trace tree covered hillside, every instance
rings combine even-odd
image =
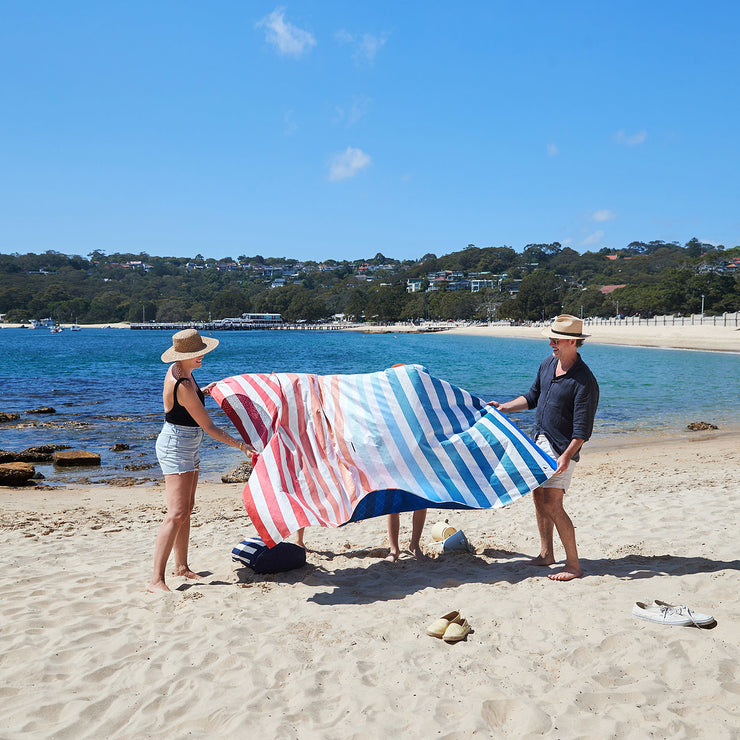
[[[42,254],[0,254],[0,312],[7,322],[25,322],[51,316],[59,322],[108,323],[123,321],[186,321],[236,317],[246,312],[280,313],[286,321],[314,321],[341,314],[356,320],[381,321],[420,319],[494,319],[535,320],[565,312],[586,316],[643,315],[700,312],[704,295],[705,312],[710,315],[740,310],[740,248],[724,249],[693,239],[683,246],[671,241],[633,242],[623,249],[580,253],[556,243],[527,245],[520,253],[509,247],[479,247],[473,246],[441,256],[427,254],[418,261],[398,261],[379,253],[369,260],[313,262],[257,256],[219,259],[155,257],[144,254],[105,254],[97,249],[86,258],[49,251]]]

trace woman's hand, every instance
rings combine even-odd
[[[211,391],[216,384],[216,382],[211,382],[213,383],[209,383],[206,387],[201,388],[201,392],[205,395],[210,395]]]

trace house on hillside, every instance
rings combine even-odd
[[[471,278],[469,282],[470,282],[470,288],[471,292],[479,292],[482,288],[487,287],[495,289],[498,285],[498,281],[493,279]]]
[[[407,293],[413,293],[421,291],[422,279],[407,279],[406,290]]]

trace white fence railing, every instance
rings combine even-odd
[[[702,326],[740,327],[740,312],[726,313],[720,315],[708,316],[700,314],[655,316],[648,319],[633,316],[620,318],[597,319],[587,319],[583,322],[589,326],[601,326],[605,325],[620,326],[689,326],[693,325]]]

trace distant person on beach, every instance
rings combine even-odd
[[[160,357],[164,363],[171,363],[164,380],[163,395],[165,421],[156,443],[157,458],[164,476],[167,511],[155,542],[154,569],[148,592],[170,591],[165,582],[165,568],[170,555],[174,550],[174,575],[191,579],[201,578],[188,565],[190,518],[194,507],[199,471],[199,450],[204,431],[217,440],[250,454],[255,451],[243,442],[234,438],[214,424],[205,408],[205,395],[209,394],[215,383],[199,388],[191,373],[202,366],[203,356],[220,344],[217,339],[201,337],[196,329],[186,329],[173,335],[173,345]]]
[[[421,509],[413,512],[412,523],[412,533],[409,548],[412,554],[417,560],[421,560],[425,557],[420,546],[420,539],[427,513],[427,509]],[[388,515],[388,533],[390,545],[390,550],[389,554],[386,558],[387,561],[393,562],[397,561],[400,555],[399,539],[400,523],[400,513],[393,513]]]
[[[557,461],[555,474],[532,492],[541,542],[540,554],[531,561],[533,565],[548,566],[555,562],[553,544],[553,529],[556,528],[566,554],[565,566],[559,571],[548,575],[551,580],[566,581],[582,576],[578,557],[574,526],[563,505],[564,495],[570,484],[581,447],[591,437],[599,396],[599,386],[594,376],[577,351],[588,335],[582,333],[582,319],[569,315],[561,315],[541,334],[549,338],[552,354],[541,363],[536,379],[527,393],[505,403],[489,402],[499,411],[507,413],[536,408],[533,436],[537,445]]]

